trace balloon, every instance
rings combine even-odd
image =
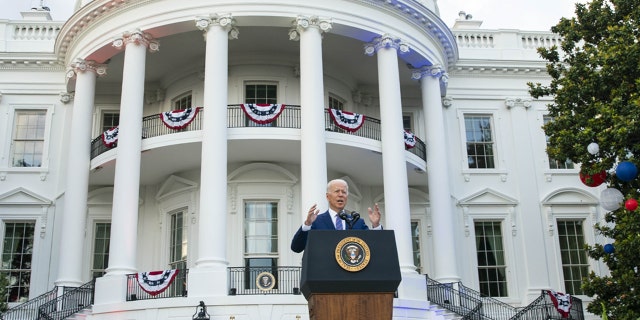
[[[597,143],[593,142],[587,146],[587,148],[588,152],[593,155],[597,154],[599,151],[599,145]]]
[[[638,170],[636,166],[636,165],[631,162],[627,161],[622,161],[617,165],[616,170],[616,174],[617,178],[623,181],[627,182],[633,180],[638,174]]]
[[[579,174],[580,179],[582,183],[590,187],[596,187],[600,185],[606,181],[606,176],[607,178],[606,171],[604,170],[600,172],[592,175],[589,174],[585,174],[581,172]]]
[[[634,199],[628,199],[625,203],[625,207],[627,210],[632,211],[636,210],[638,207],[638,201]]]
[[[622,193],[618,190],[614,188],[605,188],[601,193],[600,199],[600,203],[603,208],[608,211],[613,211],[619,208],[624,201],[624,197]]]
[[[610,254],[614,252],[615,249],[614,248],[613,244],[606,244],[605,246],[604,244],[604,249],[605,253],[606,253]]]

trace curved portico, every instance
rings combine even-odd
[[[77,12],[64,27],[56,43],[57,53],[68,63],[80,59],[109,65],[109,76],[97,79],[83,76],[69,79],[68,91],[95,92],[97,103],[106,103],[118,97],[120,112],[120,134],[115,161],[110,261],[106,276],[97,283],[96,304],[124,302],[125,274],[136,272],[137,240],[140,177],[145,169],[142,157],[142,116],[171,109],[170,99],[146,99],[150,93],[160,91],[175,95],[187,89],[193,93],[193,106],[203,106],[205,111],[201,132],[194,145],[200,148],[200,160],[191,169],[200,170],[198,219],[198,248],[190,270],[189,297],[221,296],[226,294],[227,240],[227,178],[229,164],[255,160],[233,148],[225,117],[215,117],[216,112],[227,109],[227,104],[244,103],[240,83],[260,77],[282,84],[278,91],[283,103],[300,104],[300,130],[293,130],[300,158],[286,162],[300,166],[300,207],[292,211],[303,212],[323,194],[326,180],[337,174],[348,174],[351,166],[359,166],[358,162],[341,159],[340,147],[334,148],[330,140],[336,136],[325,131],[324,116],[328,92],[363,92],[374,99],[365,104],[349,96],[357,112],[366,112],[380,119],[381,137],[378,150],[362,156],[374,159],[379,176],[368,184],[385,195],[385,227],[395,230],[404,282],[399,292],[401,299],[426,301],[425,279],[418,277],[412,259],[409,198],[409,185],[417,182],[439,197],[436,221],[450,228],[452,215],[448,186],[443,188],[440,175],[433,179],[413,170],[414,166],[408,165],[402,139],[404,102],[411,101],[426,110],[428,138],[437,140],[442,117],[436,110],[441,107],[440,77],[422,79],[422,88],[412,80],[413,69],[440,65],[444,71],[457,59],[456,44],[449,30],[434,13],[416,1],[404,1],[393,5],[382,1],[331,1],[305,4],[287,3],[258,4],[214,1],[183,2],[165,1],[92,1]],[[446,279],[458,279],[454,255],[439,256],[438,272]],[[142,41],[125,40],[124,54],[115,48],[113,39],[132,34]],[[448,172],[442,156],[435,156],[434,165],[426,172]],[[82,283],[81,274],[60,275],[59,283]],[[89,180],[80,185],[68,185],[68,194],[91,188]],[[81,261],[82,247],[66,253],[71,261]],[[442,145],[427,143],[427,153],[443,154]],[[89,108],[76,99],[74,109]],[[156,41],[162,49],[151,56],[146,50],[157,49]],[[291,221],[302,221],[302,216],[294,214]],[[80,198],[73,207],[84,207]],[[64,216],[78,215],[69,209]],[[268,128],[255,128],[256,135]],[[171,167],[157,168],[159,174]],[[252,68],[261,69],[260,73],[252,73]]]

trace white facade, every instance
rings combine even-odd
[[[441,282],[459,282],[480,292],[477,229],[489,225],[500,229],[502,283],[500,300],[516,307],[527,306],[544,288],[567,292],[558,221],[581,227],[584,243],[598,242],[592,227],[605,212],[598,205],[599,188],[585,187],[578,178],[578,168],[553,169],[545,150],[546,138],[541,128],[549,100],[532,100],[526,82],[548,82],[545,66],[535,48],[559,43],[553,33],[480,29],[480,22],[461,19],[452,30],[440,20],[435,1],[326,0],[322,1],[245,1],[188,0],[108,1],[79,1],[76,13],[66,22],[51,22],[47,11],[26,12],[22,21],[0,21],[0,237],[8,240],[10,227],[25,227],[33,237],[28,286],[22,293],[32,299],[58,286],[77,287],[92,280],[93,271],[107,272],[96,280],[95,303],[86,319],[115,319],[115,313],[127,319],[189,319],[201,299],[218,319],[308,319],[306,299],[300,295],[229,295],[229,267],[242,267],[251,259],[272,259],[279,266],[300,266],[301,255],[288,250],[290,241],[312,203],[326,211],[324,196],[327,179],[342,178],[350,182],[349,209],[364,213],[375,203],[380,203],[384,228],[395,231],[403,280],[394,303],[394,319],[437,319],[426,295],[425,274]],[[171,268],[174,250],[184,253],[188,270],[187,297],[127,301],[127,274]],[[257,98],[286,106],[275,126],[259,126],[246,119],[237,105],[250,102],[250,88],[258,89]],[[277,217],[270,220],[268,253],[248,249],[255,229],[245,208],[272,203]],[[187,129],[168,132],[157,116],[182,104],[204,108]],[[354,134],[337,129],[325,109],[337,102],[346,111],[364,115],[368,121]],[[95,270],[98,233],[110,223],[107,270]],[[113,113],[119,121],[118,145],[105,149],[100,139]],[[472,123],[488,124],[481,140],[484,149],[474,157],[468,146]],[[27,111],[37,116],[36,136],[20,137],[17,121]],[[405,151],[402,129],[409,129],[424,143]],[[606,272],[603,265],[590,260],[587,268],[599,274]],[[414,240],[418,241],[420,266],[414,265]],[[176,220],[184,237],[175,243]],[[4,260],[0,272],[14,270]],[[40,161],[24,164],[33,153]]]

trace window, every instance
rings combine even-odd
[[[564,160],[566,161],[562,161],[549,157],[549,165],[550,169],[574,169],[574,163],[569,159]],[[544,124],[546,124],[552,120],[553,119],[549,116],[544,116]],[[547,146],[549,143],[549,137],[545,135]]]
[[[171,296],[182,296],[186,295],[186,280],[187,266],[188,244],[188,235],[185,215],[183,211],[172,212],[169,216],[170,222],[169,265],[171,269],[178,269],[179,271],[174,283],[169,289],[171,292]]]
[[[330,94],[328,100],[330,109],[344,110],[344,99],[342,99],[334,95]]]
[[[489,115],[465,115],[464,118],[465,122],[466,142],[468,162],[469,168],[487,169],[491,168],[495,168],[494,147],[492,128],[492,117]]]
[[[119,124],[119,113],[110,111],[108,112],[104,112],[102,115],[102,129],[101,133],[109,130],[118,126]]]
[[[420,274],[421,266],[420,241],[420,225],[418,221],[412,221],[411,224],[412,243],[413,253],[413,258],[414,264],[416,267],[418,271]]]
[[[7,222],[5,225],[2,253],[2,264],[0,268],[0,272],[8,276],[9,283],[7,287],[8,293],[7,302],[23,302],[29,300],[29,293],[31,270],[31,264],[33,251],[35,222]]]
[[[277,104],[277,84],[261,83],[246,83],[245,86],[245,103],[260,104]]]
[[[174,99],[172,103],[174,110],[181,110],[186,109],[192,107],[192,94],[193,93],[190,92],[183,94]]]
[[[95,224],[94,229],[94,235],[93,258],[91,273],[93,278],[101,277],[105,274],[108,266],[109,255],[110,235],[111,224],[108,222],[100,222]]]
[[[481,293],[487,296],[494,297],[508,297],[506,277],[506,269],[503,242],[502,241],[501,223],[498,221],[475,221],[475,233],[477,254],[479,286]]]
[[[274,201],[246,201],[244,207],[245,213],[244,218],[244,231],[245,243],[244,247],[245,263],[247,270],[245,274],[245,289],[256,289],[255,279],[261,272],[270,272],[277,280],[278,230],[278,203]]]
[[[11,158],[12,167],[41,167],[43,158],[46,117],[46,110],[15,110],[15,123],[13,135],[13,140]]]
[[[588,273],[588,262],[586,252],[584,248],[585,243],[582,225],[582,220],[567,220],[565,221],[558,221],[558,236],[560,249],[565,288],[566,293],[577,295],[583,294],[581,287],[581,283],[583,278],[587,277]]]
[[[404,130],[414,133],[413,126],[413,115],[408,113],[404,113],[403,116],[403,126]]]

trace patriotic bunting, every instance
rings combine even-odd
[[[364,115],[355,113],[348,112],[336,109],[331,109],[330,107],[329,112],[332,118],[337,126],[349,132],[355,132],[363,125],[365,117]]]
[[[410,132],[405,130],[404,133],[404,137],[405,147],[408,149],[415,147],[416,141],[415,136],[414,134]]]
[[[569,318],[570,314],[571,306],[571,295],[557,292],[549,289],[548,293],[555,307],[562,317],[563,318]]]
[[[159,271],[141,272],[136,274],[137,281],[141,289],[148,293],[152,296],[154,296],[163,292],[168,288],[176,277],[179,271],[178,269],[173,269],[169,270]]]
[[[115,127],[105,131],[102,135],[102,140],[104,145],[108,148],[112,148],[117,141],[118,139],[119,127]]]
[[[241,104],[241,108],[250,119],[254,122],[258,124],[265,124],[270,123],[277,119],[284,109],[286,105],[282,104]]]
[[[188,109],[168,111],[161,113],[161,118],[166,127],[176,130],[185,128],[187,126],[194,120],[200,108],[186,108]]]

